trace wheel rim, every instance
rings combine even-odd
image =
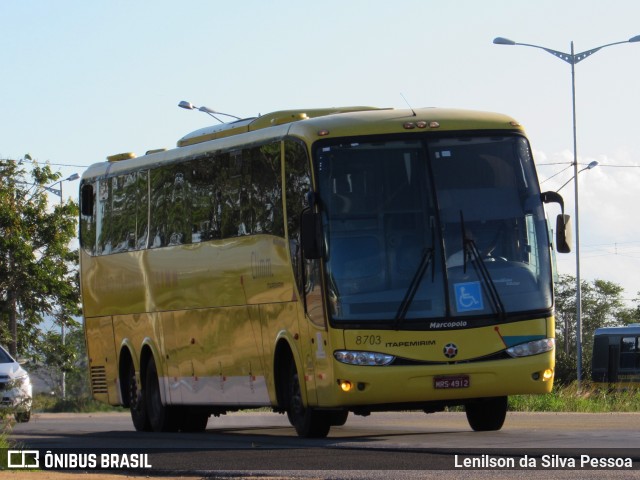
[[[140,397],[138,389],[138,384],[135,377],[135,372],[132,368],[131,371],[129,386],[129,400],[130,408],[134,410],[138,411],[140,406]]]

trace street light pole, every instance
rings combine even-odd
[[[63,199],[62,182],[67,181],[72,181],[76,180],[80,177],[77,173],[73,173],[72,175],[53,184],[53,185],[58,184],[58,189],[55,189],[50,186],[48,187],[44,187],[46,191],[52,193],[60,198],[60,206],[63,207]],[[66,373],[63,369],[62,376],[61,395],[63,400],[66,399]],[[63,317],[61,320],[61,335],[62,345],[64,346],[66,342],[65,322]]]
[[[570,48],[571,54],[565,53],[534,44],[519,43],[503,37],[496,37],[493,41],[494,44],[503,45],[515,45],[526,46],[541,49],[557,57],[571,65],[572,99],[573,137],[573,153],[575,210],[576,266],[576,334],[577,388],[580,389],[582,377],[582,325],[580,261],[579,213],[579,202],[577,140],[575,79],[575,65],[603,48],[619,44],[640,42],[640,35],[636,35],[628,40],[611,43],[604,45],[576,54],[574,51],[574,44],[571,40]]]

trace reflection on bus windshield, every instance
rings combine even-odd
[[[393,141],[376,143],[352,142],[321,146],[316,153],[327,243],[327,268],[330,280],[329,296],[333,319],[351,321],[394,319],[410,285],[425,249],[431,249],[434,256],[406,312],[406,318],[415,321],[453,316],[488,315],[544,310],[551,307],[551,292],[548,280],[548,243],[540,197],[526,140],[518,137],[441,139],[427,143],[417,141]],[[477,252],[475,257],[465,245],[473,245]]]

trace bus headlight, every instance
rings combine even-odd
[[[533,341],[511,347],[505,351],[513,358],[530,356],[552,351],[555,346],[555,338],[545,338],[545,339]]]
[[[395,356],[380,353],[360,351],[341,350],[334,352],[334,356],[339,362],[352,365],[369,366],[383,366],[389,364],[395,360]]]

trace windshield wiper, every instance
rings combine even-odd
[[[471,255],[476,273],[481,279],[486,287],[487,292],[494,309],[501,319],[505,318],[505,310],[496,286],[485,264],[474,240],[466,230],[462,211],[460,211],[460,219],[462,231],[463,253],[463,270],[466,274],[467,266],[467,254]]]
[[[409,309],[417,292],[423,277],[434,256],[434,249],[430,247],[423,249],[421,260],[402,301],[396,314],[394,324],[394,329],[398,329],[404,320]],[[435,276],[435,271],[431,274]]]

